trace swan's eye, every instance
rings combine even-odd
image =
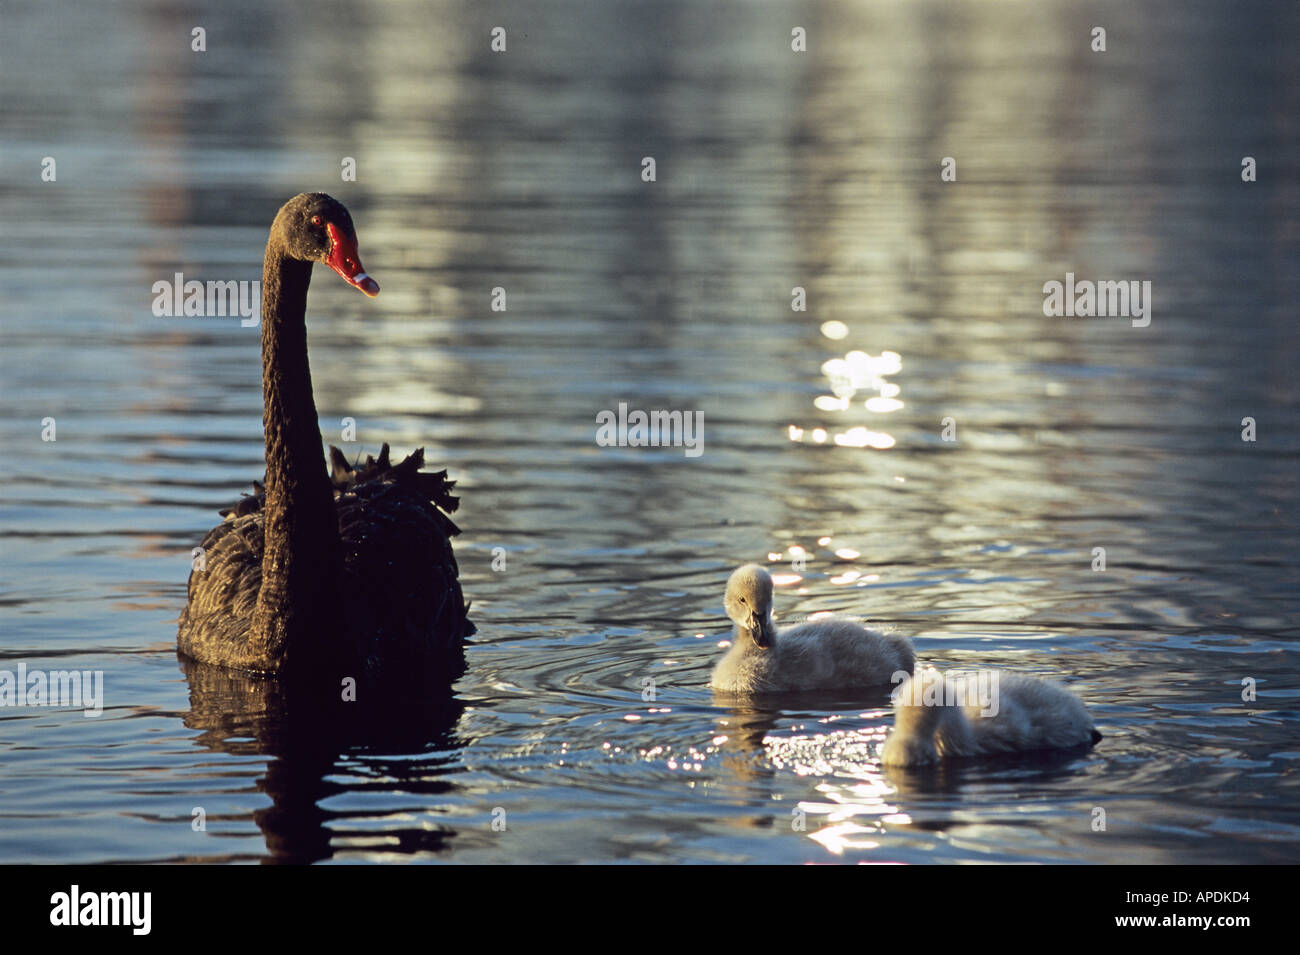
[[[311,220],[313,225],[318,226],[322,225],[322,217],[316,214]]]

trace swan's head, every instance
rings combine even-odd
[[[359,256],[357,238],[349,212],[340,202],[323,193],[304,193],[293,198],[280,209],[272,226],[272,235],[279,238],[281,244],[291,257],[302,261],[322,263],[331,268],[351,285],[371,297],[379,293],[379,284],[365,272]]]
[[[724,603],[728,617],[761,649],[768,649],[774,644],[776,631],[771,619],[773,582],[765,568],[755,564],[747,564],[734,571],[728,582]]]

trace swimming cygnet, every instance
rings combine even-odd
[[[1067,748],[1095,743],[1102,738],[1083,702],[1063,687],[1051,681],[995,670],[971,671],[945,676],[932,669],[916,673],[899,687],[894,700],[895,726],[881,748],[881,762],[888,766],[910,766],[930,764],[944,758]]]
[[[751,563],[735,570],[728,581],[724,604],[727,614],[737,626],[733,644],[714,669],[710,685],[720,691],[747,694],[888,685],[898,672],[911,673],[916,658],[907,637],[871,630],[854,620],[841,617],[822,618],[778,632],[771,618],[773,583],[766,569]]]

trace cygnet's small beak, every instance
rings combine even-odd
[[[757,647],[761,649],[767,649],[773,646],[774,630],[769,617],[765,616],[760,617],[757,613],[750,613],[748,621],[747,630]]]

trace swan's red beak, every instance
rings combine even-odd
[[[344,234],[332,223],[327,223],[326,227],[331,245],[326,264],[352,285],[371,297],[377,296],[380,289],[379,284],[365,272],[361,263],[355,240],[351,239]]]

